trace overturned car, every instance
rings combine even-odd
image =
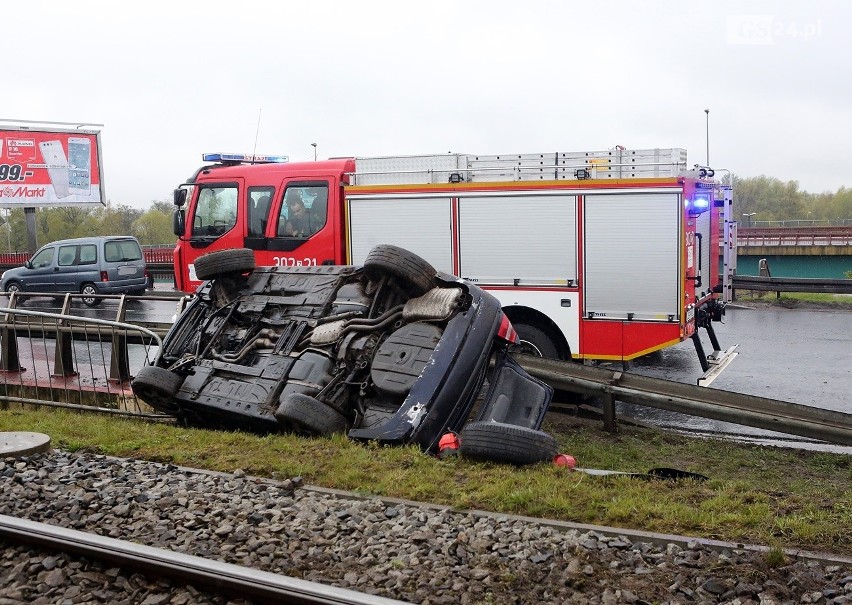
[[[251,249],[221,250],[197,259],[196,274],[205,281],[170,330],[153,365],[142,368],[131,384],[136,395],[159,411],[175,416],[186,425],[247,429],[262,432],[287,431],[312,436],[346,433],[350,438],[390,444],[418,444],[424,451],[436,452],[441,435],[461,432],[462,454],[523,464],[548,459],[557,453],[554,439],[539,429],[553,394],[552,388],[529,376],[506,351],[518,338],[496,299],[476,286],[436,270],[418,255],[392,245],[373,247],[362,266],[256,267]]]

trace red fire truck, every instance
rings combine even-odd
[[[627,361],[692,338],[706,375],[698,383],[707,383],[735,356],[734,347],[722,351],[710,322],[721,319],[730,291],[734,224],[731,218],[732,190],[714,180],[713,169],[698,166],[688,169],[683,149],[630,150],[619,147],[609,151],[485,156],[463,154],[354,158],[292,163],[281,157],[214,154],[202,156],[207,163],[175,191],[175,232],[179,238],[174,254],[176,288],[188,292],[200,285],[194,270],[195,259],[208,252],[242,247],[254,250],[258,266],[360,264],[375,244],[392,244],[411,250],[439,269],[469,280],[496,296],[521,338],[525,352],[561,359]],[[705,355],[697,330],[704,327],[707,331],[714,351]],[[718,241],[723,238],[726,262],[720,272]]]

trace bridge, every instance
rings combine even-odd
[[[753,227],[739,228],[737,235],[737,275],[760,276],[759,261],[764,259],[768,261],[773,277],[844,279],[846,271],[852,271],[852,225],[840,226]]]

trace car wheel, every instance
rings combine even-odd
[[[433,288],[436,271],[432,265],[414,253],[399,247],[385,244],[373,247],[368,254],[363,264],[367,276],[373,279],[383,274],[389,274],[404,281],[407,289],[413,296],[421,296]]]
[[[516,425],[497,422],[471,422],[463,428],[460,434],[460,452],[463,456],[479,460],[502,462],[518,465],[524,465],[553,460],[558,452],[556,440],[546,432]]]
[[[83,294],[82,301],[86,306],[92,307],[96,307],[101,303],[101,299],[95,296],[99,293],[93,284],[89,283],[90,284],[84,284],[81,288],[81,293]]]
[[[509,352],[513,354],[521,354],[540,357],[559,359],[560,357],[558,347],[548,335],[541,329],[531,324],[511,322],[519,338],[520,342],[510,347]]]
[[[253,271],[256,267],[254,251],[244,248],[237,248],[212,252],[199,257],[195,262],[195,272],[198,279],[203,280],[213,279],[228,274],[240,274]]]
[[[142,366],[137,375],[131,382],[131,387],[134,394],[160,412],[174,414],[178,412],[178,408],[175,404],[174,399],[183,381],[182,377],[167,369],[156,366]]]
[[[300,393],[291,393],[283,397],[275,416],[278,421],[285,425],[293,427],[295,432],[311,436],[325,436],[337,433],[344,433],[349,427],[345,417],[336,410],[311,396]]]
[[[10,281],[6,286],[5,290],[8,295],[19,292],[23,291],[23,289],[19,283],[14,281]]]

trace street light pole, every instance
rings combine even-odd
[[[749,228],[752,224],[752,217],[756,215],[757,213],[755,212],[751,212],[753,213],[743,213],[743,217],[746,217],[746,223]]]
[[[709,108],[704,110],[706,115],[706,164],[708,167],[710,166],[709,157]]]
[[[313,142],[315,143],[311,143],[312,148],[313,146],[314,156],[314,161],[318,160],[317,159],[317,143]]]

